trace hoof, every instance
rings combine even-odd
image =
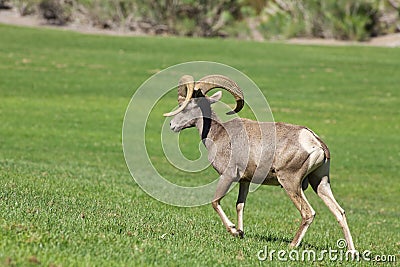
[[[244,232],[242,230],[238,230],[237,233],[238,235],[237,236],[241,239],[245,238],[244,237]]]
[[[240,239],[244,238],[244,232],[242,230],[238,230],[233,226],[232,228],[231,226],[229,231],[232,236],[242,238]]]

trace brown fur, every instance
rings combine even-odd
[[[210,162],[220,176],[212,204],[229,233],[235,236],[243,237],[243,212],[250,182],[269,185],[281,185],[300,213],[302,220],[294,238],[290,245],[294,247],[298,246],[315,216],[315,212],[307,200],[303,192],[309,182],[314,190],[321,198],[335,216],[342,228],[349,250],[355,250],[344,212],[335,199],[330,188],[329,177],[330,154],[327,146],[318,136],[306,127],[284,123],[262,122],[236,118],[227,122],[221,122],[211,109],[210,103],[219,100],[220,94],[218,99],[210,98],[206,101],[202,99],[192,99],[185,109],[185,113],[177,113],[171,122],[171,129],[178,131],[190,127],[196,126],[210,155],[216,155]],[[220,202],[234,182],[239,182],[239,193],[236,205],[238,220],[238,228],[231,222],[222,209]]]

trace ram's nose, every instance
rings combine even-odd
[[[173,122],[172,120],[170,123],[170,129],[175,132],[179,132],[180,129],[179,129],[178,125]]]
[[[173,131],[175,131],[175,126],[171,120],[169,124],[170,125],[170,129]]]

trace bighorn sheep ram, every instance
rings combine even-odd
[[[178,86],[178,101],[180,105],[177,110],[164,114],[164,116],[174,116],[169,124],[172,131],[178,132],[185,128],[196,127],[199,131],[201,138],[209,153],[209,160],[220,176],[212,204],[229,233],[234,236],[243,237],[244,233],[243,222],[243,213],[250,182],[268,185],[279,185],[284,188],[287,194],[301,214],[302,219],[299,229],[290,245],[294,248],[298,246],[315,216],[315,212],[307,200],[304,191],[310,183],[313,189],[333,213],[343,230],[349,251],[355,251],[355,249],[344,211],[335,200],[330,187],[329,171],[330,165],[330,153],[328,148],[316,134],[306,127],[283,123],[265,122],[259,122],[247,119],[235,118],[226,122],[221,122],[211,108],[211,104],[219,101],[222,95],[221,90],[210,97],[206,97],[207,92],[215,88],[221,88],[226,90],[234,96],[236,101],[236,108],[227,114],[237,113],[243,108],[244,104],[243,92],[235,82],[223,75],[209,75],[195,82],[192,76],[184,75],[180,80]],[[236,227],[225,214],[220,204],[221,200],[228,191],[233,182],[239,182],[239,192],[236,206],[238,223]],[[275,144],[269,144],[268,140],[275,140]]]

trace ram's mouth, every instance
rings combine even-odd
[[[177,133],[181,131],[182,129],[183,128],[179,127],[174,126],[174,127],[169,128],[174,132]]]
[[[170,128],[173,132],[177,132],[176,133],[181,131],[182,129],[183,128],[179,126],[174,124],[171,122],[170,124]]]

